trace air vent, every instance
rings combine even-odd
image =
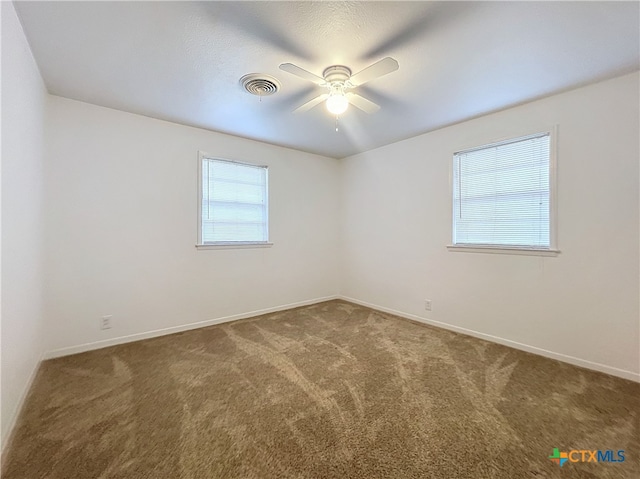
[[[266,96],[274,94],[280,89],[281,85],[279,81],[275,78],[265,74],[260,74],[252,73],[244,76],[240,79],[240,83],[242,86],[248,93],[259,96]]]

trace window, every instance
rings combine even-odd
[[[200,174],[199,229],[199,246],[244,246],[269,245],[268,240],[268,206],[267,167],[213,158],[200,154],[199,159]]]
[[[455,153],[453,160],[453,247],[535,250],[554,252],[552,213],[553,193],[553,182],[552,131],[545,132],[491,144]]]

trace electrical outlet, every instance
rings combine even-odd
[[[428,299],[426,299],[425,302],[425,310],[427,311],[431,311],[432,309],[432,301]]]
[[[102,330],[112,329],[112,315],[106,315],[101,318],[100,322],[100,326]]]

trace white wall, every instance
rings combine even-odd
[[[448,327],[462,328],[549,351],[551,356],[567,355],[570,361],[639,380],[639,360],[639,163],[640,123],[639,74],[634,73],[462,123],[348,158],[342,162],[343,241],[342,254],[343,275],[342,294],[347,297],[417,317],[445,323]],[[556,258],[447,251],[445,246],[451,242],[450,166],[454,150],[542,129],[558,123],[558,245],[562,253]],[[423,311],[426,298],[433,300],[433,312]]]
[[[45,194],[47,218],[46,267],[47,347],[49,351],[72,347],[105,340],[337,295],[338,225],[338,161],[332,159],[51,96],[49,112]],[[197,150],[226,158],[269,165],[271,248],[196,251],[197,221]],[[99,330],[99,317],[113,314],[113,330]]]
[[[471,331],[616,374],[639,379],[640,240],[639,235],[639,75],[632,74],[487,116],[339,161],[213,132],[182,126],[47,95],[12,3],[2,1],[2,222],[1,438],[3,445],[43,351],[67,353],[137,334],[332,297],[336,294],[410,316],[442,322],[443,326]],[[452,153],[457,149],[552,125],[559,124],[559,256],[555,258],[450,252],[444,246],[450,242],[450,208],[449,171]],[[271,248],[196,251],[197,150],[233,159],[270,165]],[[113,314],[113,330],[100,331],[98,318]],[[425,297],[433,301],[433,313],[422,310]]]
[[[1,441],[4,445],[42,352],[43,318],[42,284],[43,280],[43,208],[42,182],[44,114],[47,96],[42,80],[11,2],[2,2],[2,144],[2,186],[1,190],[2,254],[1,282],[2,286],[1,373],[2,396],[1,403]]]

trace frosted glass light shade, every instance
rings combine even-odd
[[[339,115],[343,113],[347,110],[349,103],[347,99],[343,94],[339,93],[335,93],[330,95],[326,102],[327,110],[331,113],[335,115]]]

